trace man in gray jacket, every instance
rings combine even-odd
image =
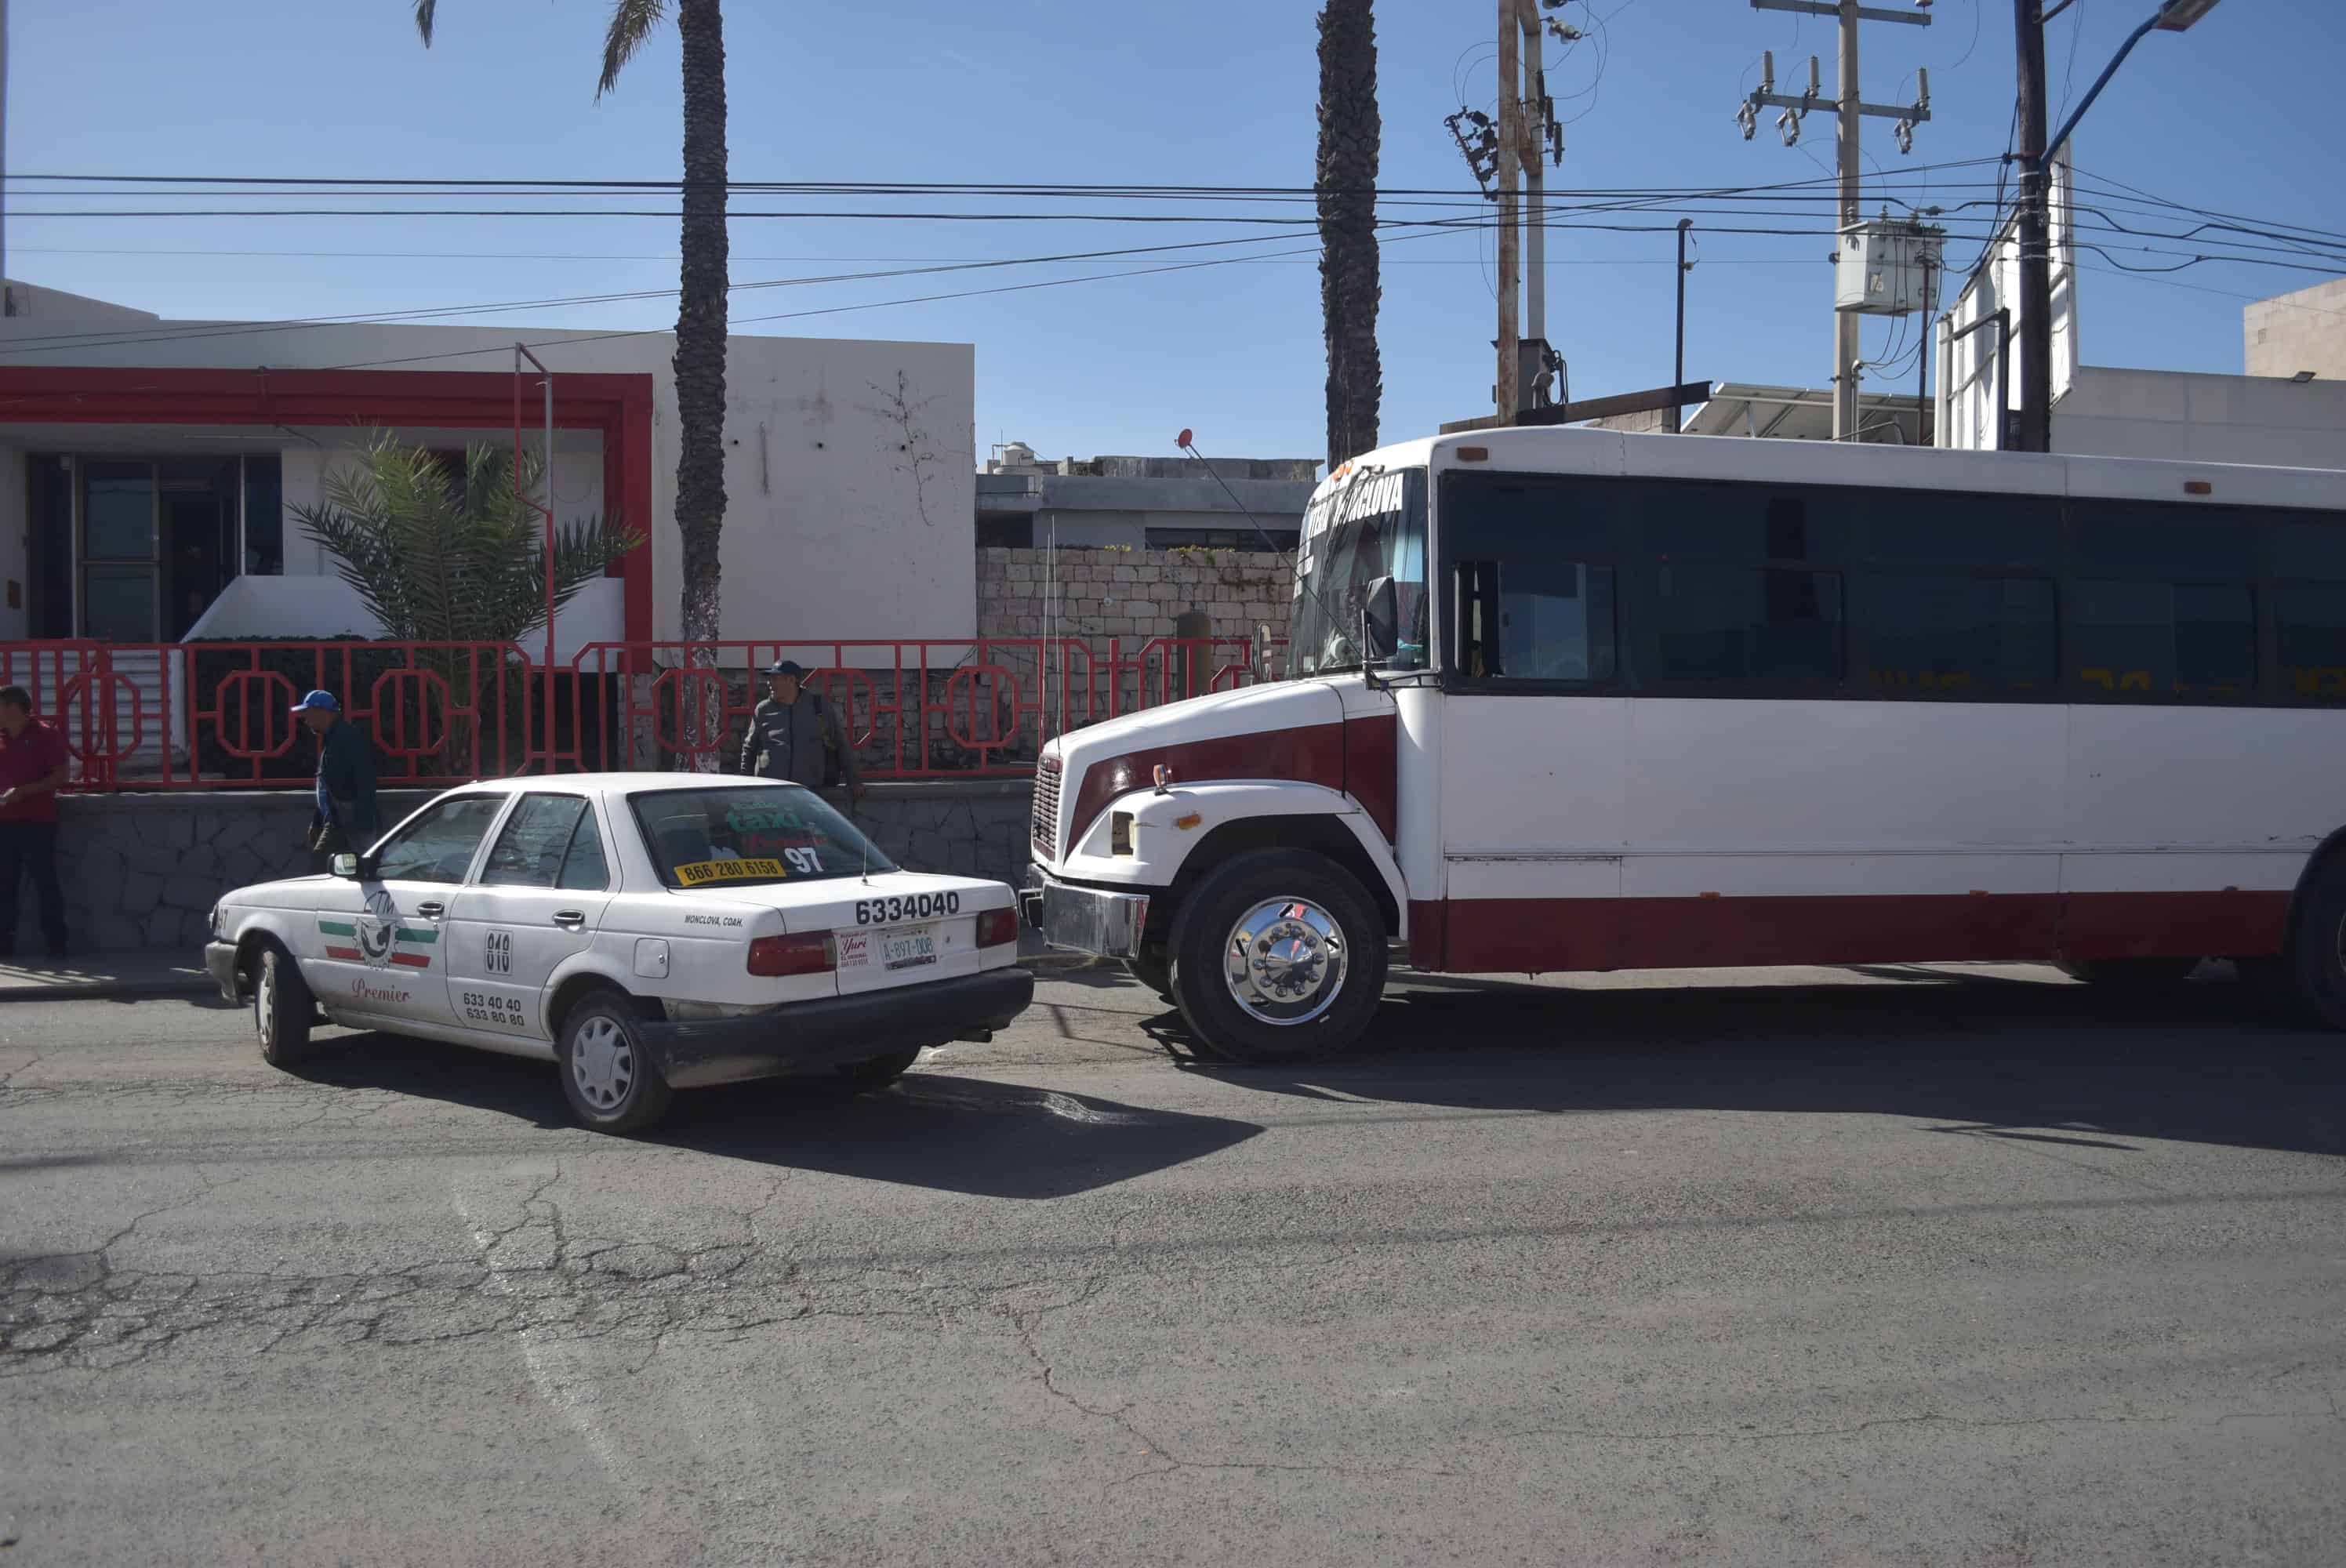
[[[821,695],[806,689],[803,667],[786,657],[768,668],[771,696],[756,706],[742,744],[739,771],[745,775],[786,779],[827,789],[843,782],[856,799],[864,790],[838,718]]]

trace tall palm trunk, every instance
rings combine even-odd
[[[1328,460],[1331,468],[1378,444],[1382,380],[1376,326],[1381,292],[1374,205],[1382,132],[1376,96],[1376,49],[1372,0],[1329,0],[1318,18],[1321,80],[1316,178],[1324,333],[1328,362],[1326,391]]]
[[[729,242],[726,219],[728,165],[722,19],[719,0],[679,0],[675,16],[682,46],[684,112],[680,303],[674,360],[680,441],[676,504],[682,557],[681,634],[688,640],[713,640],[720,634],[720,540],[725,508],[724,458]]]

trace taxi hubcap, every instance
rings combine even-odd
[[[597,1110],[610,1111],[627,1099],[636,1075],[631,1047],[617,1022],[599,1014],[584,1021],[575,1033],[571,1055],[573,1075],[582,1096]]]
[[[275,983],[273,967],[265,962],[260,966],[255,991],[256,1019],[259,1031],[265,1042],[272,1036]]]
[[[1282,898],[1264,901],[1249,910],[1234,926],[1225,945],[1225,978],[1232,999],[1250,1015],[1268,1024],[1289,1025],[1309,1023],[1324,1013],[1341,993],[1348,969],[1348,950],[1343,932],[1328,911],[1306,900]]]

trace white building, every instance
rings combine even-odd
[[[556,624],[557,663],[590,644],[664,642],[679,636],[680,546],[673,509],[678,444],[670,336],[393,324],[291,325],[171,321],[17,283],[0,335],[0,641],[75,638],[128,644],[268,636],[373,636],[378,629],[293,515],[293,507],[322,501],[324,478],[379,428],[434,450],[513,440],[517,401],[524,443],[543,441],[544,384],[515,372],[517,338],[553,372],[553,504],[558,521],[614,513],[649,541],[565,608]],[[722,634],[729,640],[963,639],[974,634],[973,347],[960,344],[742,337],[729,344]]]
[[[2346,469],[2346,381],[2299,374],[2319,369],[2321,352],[2346,340],[2331,330],[2339,320],[2315,290],[2249,305],[2244,312],[2246,376],[2108,367],[2081,361],[2078,273],[2074,261],[2066,157],[2055,168],[2053,225],[2050,447],[2055,453],[2221,463]],[[2025,304],[2016,245],[2008,228],[1934,328],[1937,445],[1994,451],[2010,445],[2025,344],[2018,327]]]

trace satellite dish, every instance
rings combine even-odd
[[[1187,449],[1192,444],[1193,433],[1190,429],[1185,428],[1179,432],[1177,440],[1177,448]]]

